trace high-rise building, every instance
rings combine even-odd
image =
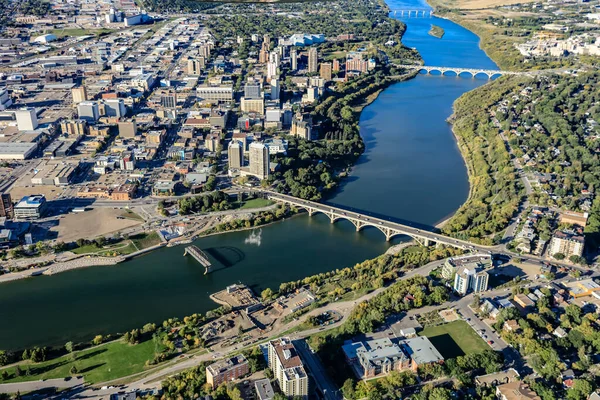
[[[335,72],[339,72],[341,70],[340,67],[340,63],[339,59],[334,59],[333,62],[332,67],[332,71]]]
[[[205,65],[205,61],[204,57],[199,57],[195,59],[189,59],[188,62],[187,66],[188,74],[198,76],[202,74],[202,70],[204,69]]]
[[[10,193],[4,193],[0,194],[0,217],[4,217],[8,219],[10,219],[14,218],[14,211],[11,197]]]
[[[228,149],[228,157],[229,169],[240,169],[243,165],[243,152],[242,143],[236,140],[232,140],[229,144]]]
[[[211,48],[212,47],[208,44],[204,44],[199,47],[199,54],[200,56],[205,58],[205,60],[210,58]]]
[[[123,99],[118,98],[116,99],[106,99],[104,102],[104,111],[106,116],[111,117],[124,118],[127,112],[125,104]]]
[[[266,33],[263,38],[263,46],[266,46],[267,49],[270,49],[270,42],[271,44],[270,38]]]
[[[267,65],[267,79],[270,79],[278,75],[278,69],[277,64],[269,62]]]
[[[98,120],[100,115],[98,103],[95,101],[86,101],[78,104],[77,107],[79,118],[88,122],[94,122]]]
[[[278,53],[274,51],[269,54],[269,62],[275,64],[277,68],[279,67],[281,58],[280,57],[279,53]]]
[[[72,89],[72,93],[73,103],[75,105],[79,104],[81,102],[86,101],[88,100],[87,95],[87,91],[85,87],[86,86],[81,86]]]
[[[257,82],[247,82],[244,87],[244,97],[247,99],[257,99],[262,98],[262,92],[261,85]]]
[[[463,266],[458,269],[455,275],[454,283],[453,287],[456,292],[462,295],[468,294],[466,292],[472,291],[476,293],[487,290],[488,286],[489,274],[479,268],[468,266]]]
[[[137,125],[135,121],[133,120],[129,120],[131,121],[123,121],[118,123],[118,127],[119,135],[120,137],[129,138],[134,138],[137,134]]]
[[[291,126],[290,135],[295,136],[302,138],[306,140],[312,140],[312,119],[307,115],[301,114],[303,113],[298,113],[292,120]]]
[[[318,70],[318,53],[316,47],[311,47],[308,52],[308,72],[311,73],[316,73]]]
[[[320,68],[320,77],[327,81],[331,81],[332,77],[332,64],[330,63],[321,63]]]
[[[308,399],[308,378],[301,360],[292,342],[287,338],[274,340],[269,342],[268,349],[268,364],[278,382],[282,392],[286,397],[300,397],[303,399]]]
[[[280,92],[280,87],[279,80],[276,78],[272,78],[270,83],[271,91],[271,100],[279,100]]]
[[[269,148],[262,143],[256,142],[252,142],[249,147],[249,162],[250,160],[249,169],[251,174],[261,179],[267,179],[269,176],[270,161],[269,154]]]
[[[31,107],[26,107],[28,108],[23,108],[15,111],[15,115],[19,131],[24,131],[35,130],[38,126],[37,116],[35,108]]]
[[[294,47],[290,52],[290,66],[292,71],[296,71],[298,67],[297,64],[297,59],[298,55],[296,50]]]

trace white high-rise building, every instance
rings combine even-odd
[[[26,107],[28,108],[23,108],[15,111],[15,115],[19,131],[24,131],[35,130],[38,126],[37,116],[35,108],[31,107]]]
[[[86,101],[78,104],[77,108],[78,112],[79,118],[84,120],[88,122],[94,122],[98,120],[100,116],[99,111],[98,103],[95,101]]]
[[[453,287],[456,292],[462,295],[468,294],[466,292],[472,291],[476,293],[487,290],[489,277],[488,273],[478,268],[468,267],[463,266],[457,270],[454,281],[454,285]]]
[[[287,338],[283,338],[270,341],[268,347],[268,365],[278,382],[282,392],[288,397],[300,397],[304,399],[308,399],[308,378],[302,362],[292,342]]]
[[[292,71],[296,71],[297,69],[297,52],[295,48],[290,51],[290,59],[291,69]]]
[[[308,52],[308,72],[311,73],[316,73],[318,70],[318,53],[316,48],[315,47],[311,47]]]
[[[278,68],[277,64],[269,62],[267,65],[267,79],[272,79],[272,78],[277,76],[278,74]]]
[[[243,150],[242,143],[236,140],[232,140],[229,144],[228,149],[228,161],[229,169],[240,169],[243,165]]]
[[[269,148],[262,143],[258,142],[252,142],[249,147],[249,169],[251,174],[261,179],[267,179],[269,176],[270,161],[269,154]]]

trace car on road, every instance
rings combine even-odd
[[[491,345],[495,343],[491,340],[490,339],[487,343],[489,344],[487,345]]]

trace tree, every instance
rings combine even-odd
[[[96,335],[92,341],[92,342],[94,345],[98,345],[102,343],[104,339],[102,335]]]
[[[349,378],[344,383],[341,389],[345,399],[354,399],[355,397],[355,385],[354,380]]]
[[[273,292],[272,289],[268,288],[265,288],[261,293],[261,297],[263,301],[267,301],[268,300],[273,296]]]
[[[571,389],[566,392],[567,396],[566,397],[570,400],[582,400],[587,399],[592,392],[593,388],[592,384],[588,381],[584,379],[575,379],[571,388]]]
[[[563,260],[566,256],[564,254],[560,253],[557,253],[553,255],[554,258],[558,260]]]
[[[74,364],[70,369],[70,374],[72,375],[76,375],[78,372],[78,370],[76,366]]]
[[[471,305],[471,308],[476,310],[477,309],[480,307],[481,303],[481,299],[479,295],[474,295]]]
[[[72,341],[70,341],[66,343],[64,347],[67,352],[72,353],[74,349],[74,345]]]
[[[19,366],[18,364],[15,368],[15,377],[20,377],[22,373],[22,371]]]
[[[3,366],[8,364],[10,360],[12,355],[8,352],[3,350],[0,350],[0,366]]]

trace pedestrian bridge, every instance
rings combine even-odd
[[[398,67],[413,70],[424,71],[428,74],[431,74],[433,72],[438,72],[442,75],[446,75],[448,73],[452,73],[457,76],[465,74],[469,74],[473,78],[478,75],[485,75],[488,79],[492,79],[494,77],[498,77],[504,75],[522,75],[518,72],[498,70],[480,69],[453,67],[430,66],[416,65],[395,65]]]
[[[327,215],[332,223],[343,219],[351,222],[355,227],[357,232],[366,227],[374,227],[383,233],[387,241],[391,240],[394,236],[404,235],[409,236],[422,245],[427,246],[434,242],[437,243],[464,249],[474,249],[486,251],[488,247],[473,244],[467,241],[457,239],[425,230],[379,218],[369,216],[359,213],[341,208],[302,199],[279,193],[261,190],[260,193],[269,200],[285,204],[301,209],[305,209],[311,217],[316,213],[321,213]]]

